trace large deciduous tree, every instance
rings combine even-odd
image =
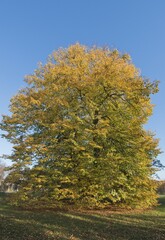
[[[108,206],[114,204],[121,204],[133,207],[148,207],[156,203],[155,185],[152,176],[155,172],[159,163],[156,157],[159,153],[158,144],[152,133],[145,130],[144,126],[152,112],[153,107],[150,96],[158,91],[157,83],[144,79],[126,54],[122,55],[118,51],[101,48],[88,48],[77,44],[65,49],[60,49],[52,54],[45,66],[40,66],[34,73],[25,79],[28,86],[11,99],[10,111],[12,116],[4,116],[0,128],[7,132],[3,136],[13,144],[13,152],[9,158],[13,161],[11,179],[20,182],[17,199],[20,204],[35,203],[51,206],[69,205],[97,207]]]

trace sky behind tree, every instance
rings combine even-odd
[[[9,106],[11,97],[17,93],[17,91],[26,85],[23,80],[25,75],[33,73],[39,62],[45,63],[49,54],[60,47],[66,47],[77,42],[89,46],[107,46],[111,48],[116,48],[121,52],[130,54],[133,62],[140,71],[142,76],[148,78],[152,81],[156,80],[160,80],[160,92],[152,97],[152,101],[155,106],[153,114],[145,128],[153,131],[160,140],[160,148],[165,152],[165,129],[164,125],[165,119],[165,43],[165,30],[164,26],[165,22],[165,0],[159,0],[86,0],[30,0],[26,1],[18,0],[1,0],[0,3],[0,114],[9,114],[8,106]],[[9,153],[11,150],[11,145],[4,140],[0,138],[0,155]],[[163,152],[159,158],[165,166],[165,155]],[[160,179],[165,179],[165,169],[159,173]]]

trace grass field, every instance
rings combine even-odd
[[[0,240],[45,240],[49,239],[68,240],[66,239],[75,240],[141,240],[145,239],[152,240],[165,240],[165,196],[161,196],[159,200],[161,204],[153,210],[152,210],[141,213],[119,213],[109,212],[103,213],[90,212],[86,213],[70,212],[44,211],[33,212],[31,211],[25,211],[12,208],[6,204],[5,199],[6,195],[2,193],[0,195]]]

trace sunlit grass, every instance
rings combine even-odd
[[[7,205],[5,201],[5,195],[1,193],[0,204],[0,240],[40,240],[55,239],[64,240],[68,239],[73,240],[124,240],[128,239],[133,240],[141,240],[145,239],[154,240],[165,240],[165,196],[161,196],[159,200],[160,204],[158,207],[153,210],[142,212],[144,213],[131,213],[97,212],[88,212],[84,213],[76,212],[40,211],[26,211],[15,209]]]

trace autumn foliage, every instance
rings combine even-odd
[[[151,179],[159,163],[156,158],[159,153],[158,144],[152,133],[145,130],[144,126],[152,112],[153,106],[150,100],[150,96],[158,91],[157,82],[151,82],[143,78],[131,61],[129,56],[120,54],[117,50],[110,50],[106,48],[88,48],[77,44],[65,49],[60,49],[52,54],[45,66],[41,66],[31,75],[26,78],[28,86],[11,99],[10,111],[12,116],[4,116],[0,128],[7,132],[3,136],[13,144],[13,152],[9,157],[13,162],[9,179],[19,184],[19,190],[16,196],[16,204],[45,207],[68,206],[99,208],[115,205],[134,207],[149,207],[156,203],[155,182]]]

